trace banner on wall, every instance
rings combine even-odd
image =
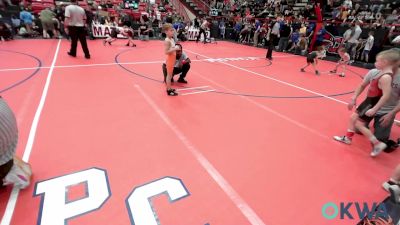
[[[196,40],[200,30],[197,28],[191,27],[188,29],[187,36],[188,40],[192,41]],[[207,37],[209,38],[210,36],[210,32],[208,29],[206,32]],[[204,35],[201,35],[200,40],[200,41],[204,41],[203,40]]]
[[[322,44],[325,46],[325,50],[329,53],[334,54],[338,54],[337,52],[339,48],[344,46],[344,38],[339,36],[335,36],[330,33],[331,32],[326,32],[325,36],[324,34],[324,39]]]
[[[97,24],[92,24],[92,32],[94,37],[97,38],[106,38],[109,34],[110,36],[112,26]],[[126,38],[126,37],[120,34],[118,34],[117,38]],[[121,27],[117,27],[117,29],[124,29]]]

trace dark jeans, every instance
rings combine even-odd
[[[382,126],[379,120],[385,115],[385,114],[383,115],[376,115],[374,118],[374,134],[378,140],[383,141],[381,142],[386,142],[389,140],[392,126],[394,122],[394,117],[393,119],[388,126]]]
[[[270,35],[268,47],[267,54],[266,53],[266,58],[271,59],[272,59],[272,51],[273,51],[276,39],[278,38],[277,35],[271,34]]]
[[[201,34],[204,34],[204,43],[206,43],[207,37],[206,33],[204,29],[200,28],[199,34],[198,34],[196,42],[198,42],[200,39]]]
[[[3,185],[3,180],[9,172],[11,169],[14,163],[13,164],[14,160],[12,158],[11,160],[4,164],[0,166],[0,187],[4,186]]]
[[[186,76],[188,72],[190,69],[190,63],[187,63],[183,65],[182,68],[174,68],[173,72],[173,76],[174,75],[181,73],[180,78],[179,76],[179,80],[183,80]],[[162,67],[164,76],[164,81],[165,81],[167,74],[167,70],[165,62]]]
[[[85,56],[90,56],[90,55],[86,40],[86,31],[85,27],[78,27],[70,26],[68,27],[69,33],[69,35],[71,39],[71,45],[70,54],[74,56],[76,56],[77,45],[78,39],[80,42]]]
[[[287,50],[288,43],[289,41],[289,37],[281,37],[279,41],[278,47],[279,45],[279,51],[281,51],[281,52],[285,50]]]

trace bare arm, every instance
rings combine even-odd
[[[164,44],[165,50],[165,54],[169,54],[176,51],[177,49],[176,47],[174,48],[171,47],[171,42],[167,41],[165,41]]]
[[[379,86],[381,89],[383,93],[382,97],[381,97],[376,105],[372,108],[366,112],[367,117],[368,116],[372,116],[387,102],[390,97],[391,93],[391,87],[392,77],[388,75],[383,75],[379,80]]]
[[[357,99],[360,94],[362,93],[369,83],[369,81],[365,80],[356,88],[356,89],[353,96],[348,104],[348,109],[350,110],[355,106],[356,102]]]

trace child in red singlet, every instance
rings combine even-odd
[[[399,51],[393,50],[386,50],[378,54],[376,60],[375,65],[376,69],[371,70],[365,77],[363,82],[361,84],[355,91],[354,95],[348,105],[348,109],[351,110],[356,104],[357,97],[362,93],[365,88],[369,85],[366,99],[358,106],[356,112],[352,114],[346,135],[342,136],[334,136],[334,140],[347,144],[351,144],[355,129],[357,129],[366,137],[370,140],[374,147],[371,153],[372,158],[376,156],[380,153],[387,147],[385,143],[379,141],[366,126],[373,118],[375,114],[386,102],[389,98],[391,93],[391,86],[393,74],[393,68],[399,66],[400,59],[400,55]]]
[[[175,46],[175,42],[173,38],[175,30],[172,25],[167,23],[168,24],[164,24],[163,29],[166,34],[167,38],[166,36],[164,43],[165,49],[165,53],[167,56],[166,63],[167,73],[166,82],[167,94],[170,96],[177,96],[178,94],[175,89],[171,89],[171,80],[173,76],[173,72],[176,59],[176,51],[181,49],[177,46]]]

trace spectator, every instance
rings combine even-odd
[[[351,9],[353,5],[352,0],[345,0],[342,5],[343,7],[347,9]]]
[[[399,17],[399,16],[396,9],[392,11],[392,15],[391,13],[388,17],[387,15],[386,21],[385,19],[386,24],[392,24],[398,21]]]
[[[316,47],[321,46],[322,46],[324,38],[325,35],[327,31],[326,32],[325,25],[322,25],[322,26],[318,32],[317,33],[317,38],[315,44]]]
[[[224,39],[225,39],[225,31],[226,27],[224,19],[223,18],[219,24],[219,28],[221,37]]]
[[[360,21],[356,21],[355,25],[353,29],[349,39],[348,40],[346,44],[346,48],[347,52],[349,52],[353,60],[355,58],[356,50],[357,45],[359,41],[358,40],[362,32],[362,30],[360,26],[361,22]]]
[[[284,51],[286,52],[289,40],[290,35],[291,37],[292,30],[290,25],[289,25],[287,20],[285,20],[280,26],[280,38],[278,46],[279,51]]]
[[[10,40],[12,39],[12,35],[11,30],[7,27],[5,23],[1,22],[0,23],[0,41],[3,42],[6,40]]]
[[[139,36],[140,40],[144,41],[148,41],[149,39],[149,28],[147,24],[143,21],[142,21],[139,27]]]
[[[30,12],[29,13],[27,8],[26,8],[20,12],[20,18],[23,22],[24,26],[25,24],[26,31],[30,34],[32,32],[33,18],[32,14]]]
[[[279,39],[280,35],[280,22],[282,21],[281,17],[278,16],[277,19],[270,24],[271,26],[269,30],[267,35],[267,39],[269,42],[268,48],[266,56],[267,59],[272,60],[272,53],[275,43],[275,41]]]
[[[43,38],[50,38],[48,31],[52,31],[53,33],[53,35],[58,36],[57,32],[55,29],[53,19],[55,18],[56,14],[48,8],[46,8],[40,12],[40,20],[42,25],[43,31]]]
[[[361,60],[363,61],[365,57],[365,61],[368,62],[369,62],[369,53],[373,46],[374,42],[374,33],[375,32],[371,31],[370,30],[369,35],[366,41],[364,49],[361,56]]]

